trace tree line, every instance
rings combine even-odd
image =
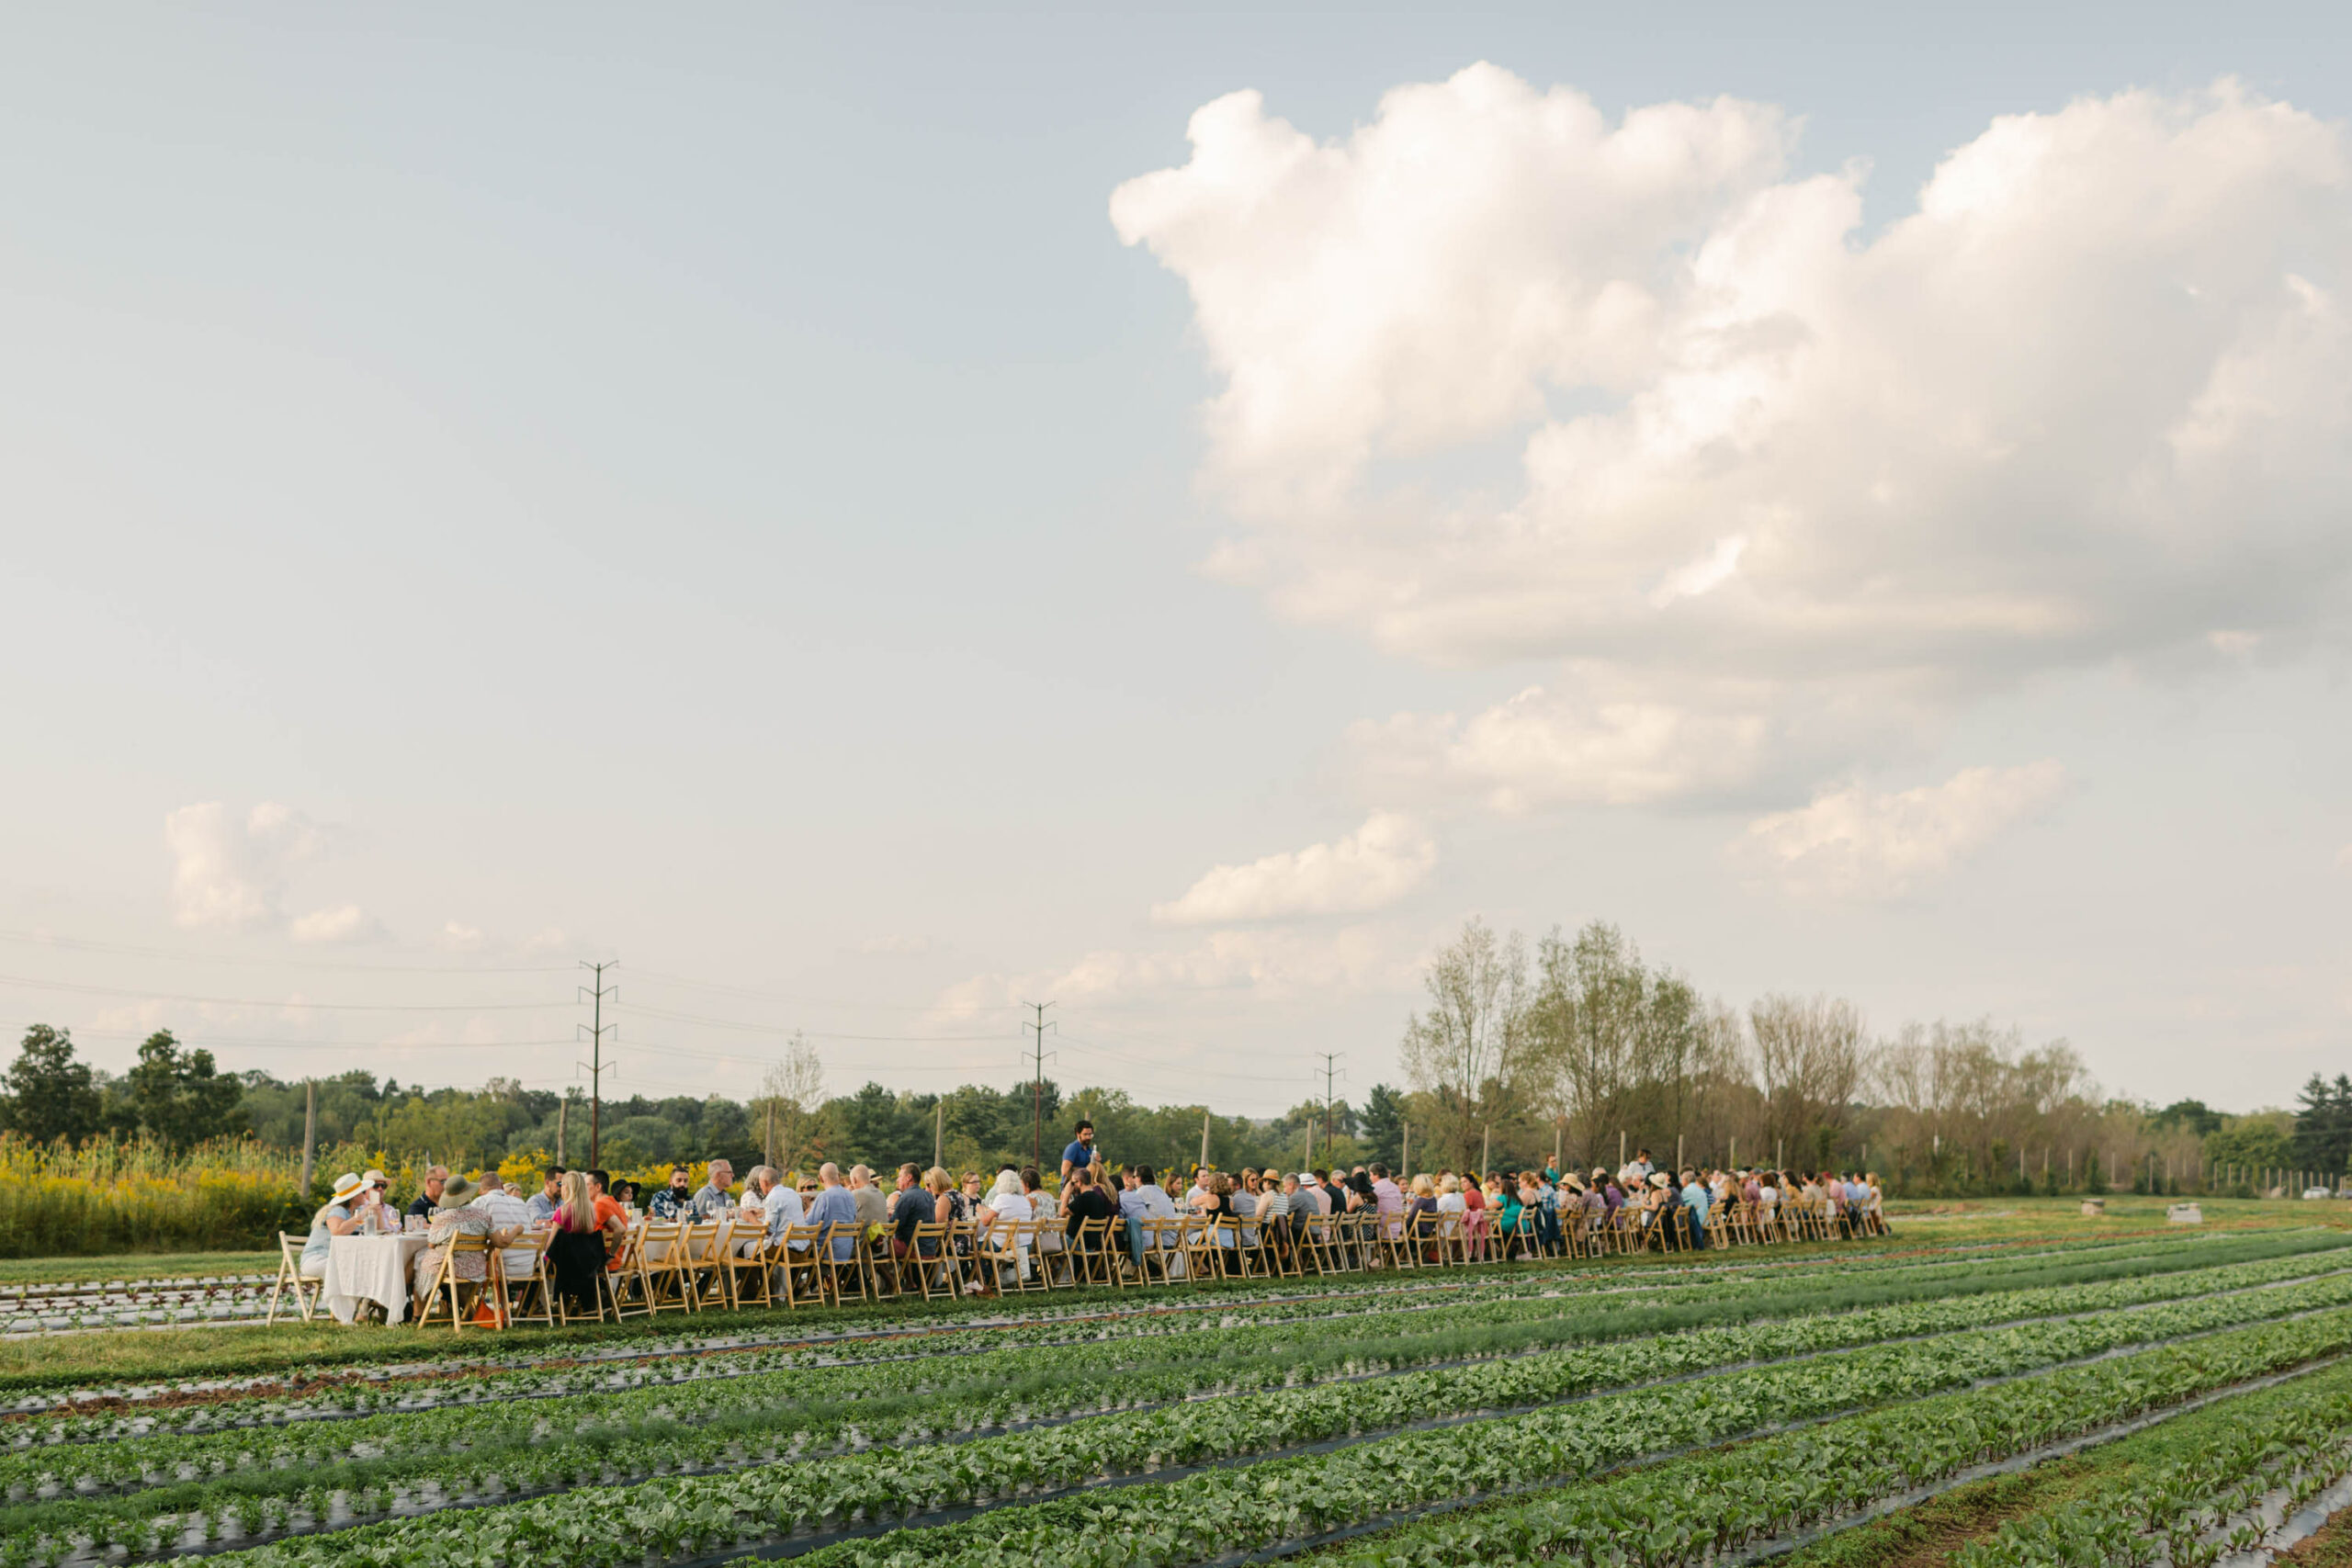
[[[760,1162],[805,1170],[826,1159],[888,1168],[909,1159],[985,1172],[1037,1156],[1052,1170],[1079,1118],[1095,1122],[1099,1145],[1114,1160],[1183,1169],[1203,1157],[1232,1169],[1246,1165],[1297,1169],[1308,1160],[1396,1159],[1405,1124],[1399,1094],[1376,1087],[1363,1115],[1346,1102],[1306,1102],[1272,1119],[1219,1115],[1204,1105],[1143,1106],[1117,1089],[1065,1089],[1052,1079],[1005,1088],[967,1085],[944,1094],[896,1091],[871,1081],[849,1095],[824,1096],[821,1065],[804,1039],[787,1040],[758,1094],[744,1101],[718,1095],[607,1099],[594,1110],[582,1092],[529,1089],[496,1077],[479,1089],[408,1087],[359,1068],[313,1080],[284,1080],[262,1071],[221,1073],[209,1050],[188,1048],[164,1030],[141,1047],[139,1065],[117,1078],[79,1059],[68,1031],[39,1023],[27,1031],[15,1061],[0,1078],[0,1129],[42,1144],[133,1139],[178,1150],[220,1138],[250,1138],[273,1148],[300,1149],[309,1115],[317,1147],[359,1145],[395,1159],[485,1167],[528,1156],[568,1164],[587,1162],[594,1135],[596,1162],[616,1171],[725,1156],[741,1172]]]
[[[1602,921],[1528,942],[1473,919],[1429,966],[1426,1006],[1409,1017],[1401,1046],[1405,1085],[1374,1084],[1358,1103],[1302,1101],[1277,1118],[1225,1116],[1202,1104],[1144,1106],[1118,1089],[965,1085],[943,1094],[894,1090],[876,1083],[829,1098],[816,1051],[793,1036],[752,1098],[637,1095],[605,1101],[593,1112],[597,1162],[616,1170],[713,1157],[805,1169],[824,1159],[884,1167],[910,1160],[983,1171],[1036,1157],[1051,1171],[1076,1120],[1091,1119],[1110,1158],[1182,1170],[1195,1163],[1284,1168],[1371,1161],[1424,1169],[1615,1165],[1642,1146],[1661,1160],[1871,1168],[1905,1194],[2245,1187],[2270,1171],[2342,1172],[2352,1167],[2352,1077],[2312,1078],[2293,1109],[2230,1115],[2190,1099],[2160,1109],[2105,1094],[2064,1040],[2034,1044],[1988,1021],[1913,1024],[1876,1038],[1849,1001],[1770,994],[1742,1009],[1708,998]],[[79,1061],[68,1031],[35,1023],[0,1081],[0,1128],[42,1144],[132,1139],[173,1150],[227,1136],[299,1150],[313,1093],[317,1145],[357,1145],[396,1159],[486,1166],[529,1156],[578,1164],[590,1156],[592,1109],[578,1089],[557,1094],[494,1077],[479,1089],[407,1087],[360,1069],[309,1081],[220,1071],[209,1051],[158,1030],[119,1077]]]
[[[1547,1163],[1614,1168],[1639,1147],[1681,1162],[1876,1168],[1894,1190],[1911,1193],[2108,1190],[2211,1190],[2284,1169],[2335,1175],[2352,1168],[2352,1077],[2310,1080],[2295,1111],[2225,1115],[2193,1099],[2159,1109],[2105,1093],[2064,1039],[2035,1045],[1988,1021],[1905,1025],[1890,1037],[1874,1037],[1853,1003],[1829,996],[1765,995],[1743,1009],[1704,996],[1679,972],[1652,964],[1614,925],[1595,920],[1570,936],[1555,929],[1532,944],[1473,919],[1428,966],[1425,1007],[1409,1017],[1399,1049],[1408,1085],[1402,1110],[1430,1164],[1463,1168]]]

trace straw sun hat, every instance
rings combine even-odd
[[[435,1205],[439,1209],[455,1209],[463,1207],[481,1193],[481,1186],[462,1177],[453,1177],[445,1183],[443,1191]]]
[[[336,1177],[333,1190],[332,1201],[338,1203],[346,1203],[356,1198],[366,1188],[358,1174],[345,1173]]]

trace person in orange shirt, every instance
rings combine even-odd
[[[593,1196],[596,1228],[605,1235],[608,1253],[608,1269],[618,1269],[623,1259],[628,1222],[625,1207],[608,1194],[609,1175],[600,1169],[587,1172]]]

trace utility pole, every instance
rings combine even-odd
[[[556,1159],[558,1166],[569,1168],[567,1155],[567,1125],[570,1093],[568,1089],[559,1105],[558,1145]]]
[[[306,1110],[300,1185],[304,1203],[310,1202],[313,1168],[313,1156],[315,1138],[316,1079],[306,1080]]]
[[[1335,1074],[1335,1063],[1344,1053],[1319,1053],[1324,1062],[1323,1074],[1326,1079],[1325,1113],[1326,1152],[1327,1164],[1330,1161],[1334,1144],[1332,1108],[1334,1099],[1332,1086]],[[1308,1164],[1312,1165],[1310,1143]]]
[[[1482,1148],[1481,1158],[1477,1177],[1482,1180],[1490,1163],[1491,1143],[1491,1127],[1490,1123],[1482,1127]]]
[[[1206,1168],[1208,1164],[1210,1134],[1210,1112],[1204,1106],[1202,1133],[1201,1150],[1198,1168]]]
[[[1409,1122],[1403,1122],[1401,1126],[1400,1170],[1398,1175],[1400,1181],[1408,1179],[1410,1171],[1409,1156]]]
[[[601,1087],[601,1051],[604,1036],[608,1031],[616,1031],[618,1025],[604,1026],[601,1021],[602,1003],[609,996],[616,998],[617,987],[604,985],[605,971],[617,965],[617,960],[594,964],[583,960],[579,966],[590,969],[594,976],[594,987],[580,987],[584,998],[593,1003],[592,1025],[586,1026],[592,1044],[591,1077],[591,1124],[588,1165],[593,1168],[598,1163]]]
[[[934,1124],[934,1168],[944,1165],[944,1096],[935,1103]]]
[[[1035,1011],[1035,1021],[1024,1021],[1023,1027],[1035,1034],[1033,1059],[1033,1155],[1031,1163],[1042,1171],[1042,1066],[1046,1055],[1043,1050],[1043,1035],[1048,1028],[1057,1029],[1057,1024],[1047,1024],[1044,1019],[1045,1010],[1056,1004],[1050,1000],[1046,1003],[1023,1003]]]

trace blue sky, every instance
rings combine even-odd
[[[1304,1098],[1312,1052],[1343,1050],[1357,1087],[1388,1076],[1420,959],[1471,913],[1530,931],[1600,916],[1735,1004],[1776,988],[1851,995],[1877,1025],[1984,1014],[2074,1043],[2112,1089],[2250,1107],[2345,1064],[2352,840],[2343,687],[2346,548],[2333,311],[2347,279],[2343,13],[2332,8],[1798,8],[1114,11],[707,8],[690,24],[614,9],[74,8],[20,21],[0,64],[0,570],[17,657],[0,665],[13,745],[0,863],[0,999],[16,1022],[64,1021],[108,1066],[158,1022],[281,1074],[368,1063],[410,1081],[572,1080],[571,961],[622,959],[622,1091],[741,1088],[779,1030],[817,1035],[833,1087],[1012,1078],[1018,998],[1062,1001],[1061,1078],[1263,1112]],[[1974,271],[1903,229],[1941,162],[2019,115],[2036,155],[1976,160],[2005,205]],[[1606,133],[1665,105],[1663,139],[1723,168],[1580,185],[1608,146],[1567,140],[1506,169],[1474,123],[1539,140],[1576,93]],[[1750,426],[1632,474],[1636,411],[1781,375]],[[1616,267],[1647,298],[1628,321],[1476,336],[1495,300],[1569,299]],[[1790,283],[1758,240],[1703,299],[1688,275],[1757,211],[1849,199],[1855,221],[1829,237],[1778,216]],[[1221,120],[1261,206],[1203,174],[1187,122],[1244,88],[1261,96]],[[1948,462],[1978,366],[2033,417]],[[2135,457],[2197,418],[2207,467],[2151,496]],[[1752,344],[1793,321],[1815,360],[1726,360],[1726,309]],[[1894,522],[1820,522],[1876,481]],[[1645,511],[1602,513],[1591,497],[1671,483]],[[1283,162],[1282,127],[1320,151],[1321,175]],[[1887,474],[1825,475],[1883,450]]]

